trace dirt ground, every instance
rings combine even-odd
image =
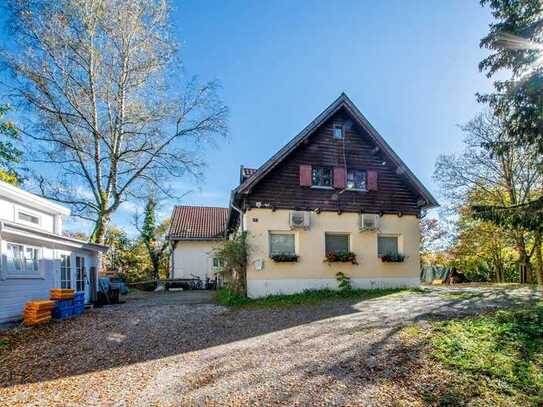
[[[415,376],[419,382],[432,379],[424,376],[424,357],[418,347],[402,340],[402,330],[409,325],[437,319],[455,318],[488,310],[536,301],[540,294],[530,289],[475,287],[456,289],[440,286],[421,293],[393,294],[366,301],[334,301],[297,307],[231,309],[213,304],[210,293],[186,292],[159,294],[143,293],[131,295],[125,304],[92,310],[80,317],[35,328],[18,328],[9,332],[9,344],[0,353],[0,405],[309,405],[424,405],[416,388],[409,384]]]

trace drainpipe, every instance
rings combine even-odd
[[[241,232],[245,231],[244,230],[243,219],[243,212],[237,207],[233,204],[231,204],[231,207],[235,210],[240,214],[240,224]]]

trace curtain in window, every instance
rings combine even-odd
[[[398,238],[394,236],[379,236],[378,239],[378,256],[389,255],[398,255]]]
[[[294,235],[290,234],[271,234],[270,239],[270,255],[283,254],[295,254],[294,239]]]
[[[333,252],[349,251],[349,239],[348,235],[333,235],[327,234],[325,238],[326,253]]]

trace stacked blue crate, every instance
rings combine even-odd
[[[74,315],[80,315],[84,312],[85,304],[85,297],[84,292],[77,292],[74,294],[73,305],[73,311]]]
[[[65,319],[70,317],[74,315],[74,301],[71,299],[67,300],[55,300],[55,307],[52,314],[53,318],[58,319]]]

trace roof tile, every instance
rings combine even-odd
[[[181,239],[192,240],[201,240],[222,238],[225,230],[228,213],[228,208],[216,207],[188,206],[176,206],[173,212],[169,236],[173,240]]]

